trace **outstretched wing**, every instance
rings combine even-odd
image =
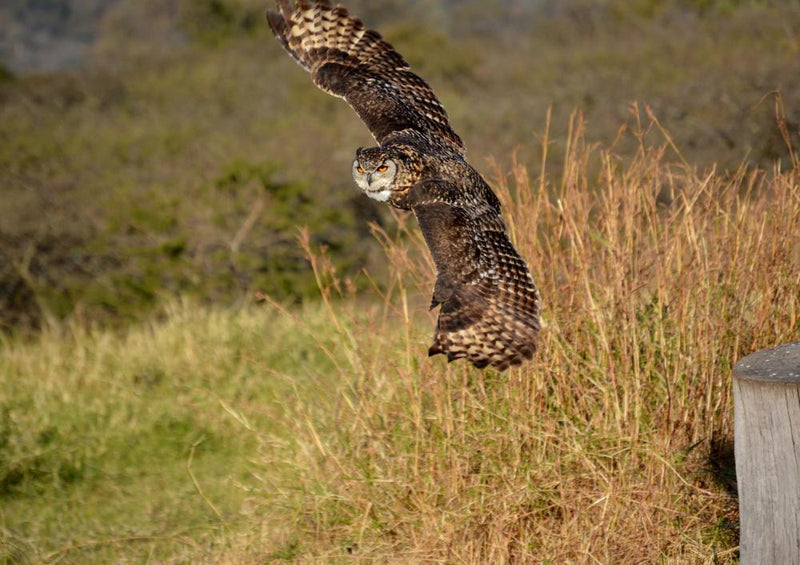
[[[525,263],[509,241],[496,199],[489,189],[477,198],[465,199],[463,190],[443,181],[428,181],[415,186],[410,195],[411,204],[437,268],[437,276],[431,308],[441,305],[434,341],[428,355],[445,354],[449,361],[467,357],[478,369],[490,365],[502,370],[531,358],[537,347],[539,328],[539,295]]]
[[[278,0],[279,11],[269,11],[267,15],[270,27],[281,45],[305,68],[309,71],[314,82],[322,90],[345,99],[357,113],[380,144],[394,132],[411,129],[419,132],[427,138],[441,140],[463,154],[463,142],[451,128],[445,110],[427,83],[411,71],[407,62],[375,31],[366,29],[360,20],[352,16],[341,6],[332,7],[329,1],[298,0],[296,4],[291,0]]]

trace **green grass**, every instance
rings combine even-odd
[[[310,403],[320,392],[317,379],[331,369],[330,362],[286,320],[262,309],[235,311],[209,310],[179,303],[165,312],[165,320],[120,335],[69,328],[47,331],[33,343],[4,342],[0,364],[0,504],[3,562],[22,556],[36,562],[108,563],[124,557],[137,562],[180,556],[191,561],[228,546],[233,532],[246,532],[258,526],[252,508],[254,477],[259,475],[258,452],[275,437],[291,445],[287,411],[300,393]],[[277,375],[304,365],[309,369],[289,382]],[[310,311],[306,317],[312,325],[323,324],[318,313]],[[269,469],[268,475],[288,472],[283,464]]]

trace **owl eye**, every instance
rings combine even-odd
[[[364,174],[364,169],[360,166],[357,167],[357,172],[360,174]]]
[[[378,173],[379,172],[382,173],[387,171],[388,169],[389,168],[385,165],[382,165],[376,169]]]

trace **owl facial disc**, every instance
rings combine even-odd
[[[356,183],[367,196],[381,202],[385,202],[389,200],[395,183],[395,179],[397,172],[397,166],[394,160],[390,159],[383,160],[358,157],[353,161],[352,173]]]

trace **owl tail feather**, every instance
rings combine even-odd
[[[486,299],[470,289],[460,289],[455,292],[442,304],[433,343],[427,352],[430,357],[439,354],[446,355],[449,362],[466,357],[475,367],[481,369],[490,366],[502,371],[513,365],[518,365],[533,357],[538,345],[539,322],[538,316],[532,319],[520,317],[512,307],[496,300]]]

